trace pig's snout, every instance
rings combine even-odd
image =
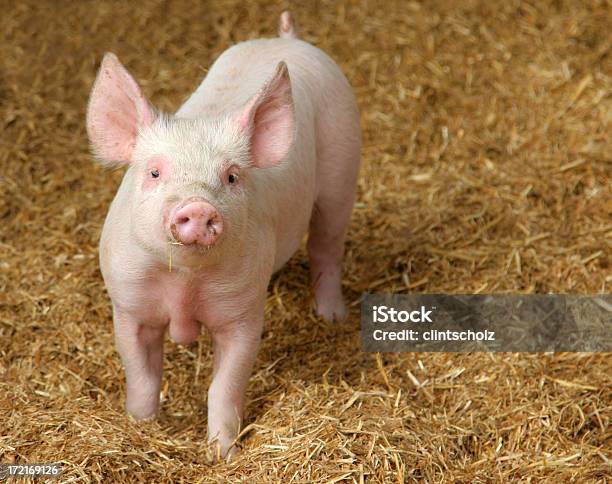
[[[209,203],[202,199],[190,201],[178,209],[172,217],[170,225],[172,234],[177,241],[183,244],[188,245],[196,244],[207,247],[214,245],[222,233],[223,229],[223,220],[221,214]]]

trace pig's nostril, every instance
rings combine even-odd
[[[213,216],[207,221],[206,226],[208,232],[213,234],[214,235],[218,234],[217,233],[218,225],[216,216]]]
[[[180,216],[182,217],[178,217],[176,221],[177,224],[186,224],[188,221],[189,223],[190,218],[186,216]]]

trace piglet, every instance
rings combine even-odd
[[[128,167],[106,219],[100,241],[100,267],[112,304],[116,344],[125,368],[127,384],[127,412],[137,419],[153,418],[158,412],[163,361],[163,342],[166,328],[174,342],[187,345],[197,339],[203,326],[210,332],[214,347],[214,371],[208,394],[208,437],[218,444],[221,456],[232,456],[243,419],[245,391],[260,342],[267,288],[271,276],[294,254],[306,232],[316,312],[327,320],[341,319],[347,314],[340,287],[345,234],[354,202],[361,141],[358,107],[348,81],[334,61],[319,49],[298,38],[292,16],[285,12],[280,19],[279,38],[251,40],[231,47],[218,58],[199,87],[173,116],[154,109],[130,74],[112,53],[105,54],[89,99],[86,128],[95,156],[103,165]]]

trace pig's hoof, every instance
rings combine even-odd
[[[331,298],[321,297],[316,298],[315,305],[315,310],[317,315],[322,317],[326,320],[330,322],[336,321],[340,322],[347,318],[347,310],[341,295],[340,297],[336,296]]]
[[[232,460],[236,456],[238,452],[238,448],[236,445],[235,439],[221,438],[211,441],[210,455],[212,462],[218,463],[224,460],[228,462]]]

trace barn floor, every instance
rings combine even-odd
[[[272,2],[210,1],[87,2],[4,0],[0,21],[0,463],[62,462],[64,482],[405,482],[505,482],[513,480],[557,482],[606,482],[611,476],[612,361],[609,354],[366,354],[359,350],[359,298],[363,292],[534,293],[608,293],[612,285],[611,135],[612,131],[612,5],[604,0],[535,2],[435,1]],[[240,455],[231,463],[211,464],[206,439],[206,397],[212,370],[208,337],[187,348],[167,343],[162,407],[159,421],[139,425],[124,416],[124,376],[113,342],[110,305],[98,270],[97,245],[104,216],[123,173],[96,166],[89,153],[84,121],[89,91],[104,51],[115,51],[158,107],[173,112],[201,80],[212,61],[233,42],[275,34],[280,12],[291,8],[304,37],[338,60],[354,87],[361,107],[364,142],[359,194],[347,242],[345,292],[352,309],[347,322],[333,326],[315,318],[311,310],[306,253],[302,249],[271,282],[263,344],[249,388],[247,414]]]

